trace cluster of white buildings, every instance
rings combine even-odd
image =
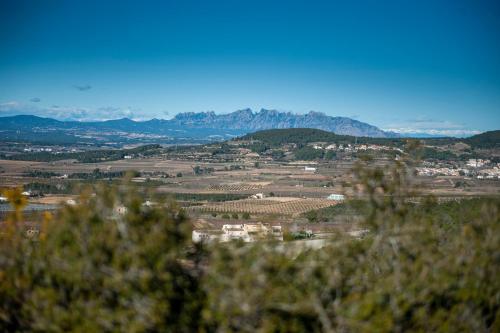
[[[497,165],[492,168],[488,169],[483,169],[479,171],[478,172],[477,178],[480,179],[500,179],[500,167]]]
[[[271,225],[267,223],[257,222],[259,223],[235,224],[224,224],[220,230],[194,230],[192,233],[192,238],[193,242],[228,242],[234,240],[240,240],[244,242],[252,242],[260,240],[274,240],[283,241],[283,233],[280,225]]]
[[[468,175],[470,170],[466,169],[457,169],[446,167],[418,167],[417,169],[416,167],[417,174],[423,176],[453,176]]]
[[[475,159],[469,159],[466,164],[468,167],[477,168],[483,167],[491,162],[489,161],[491,160]]]
[[[28,147],[23,149],[23,152],[28,153],[47,152],[57,154],[59,154],[63,152],[77,152],[82,151],[74,148],[58,147],[53,148],[51,147]]]
[[[318,143],[312,145],[313,149],[320,150],[342,151],[347,152],[351,152],[371,150],[379,151],[384,150],[394,150],[402,153],[403,152],[400,148],[381,145],[369,144],[331,144],[327,145]]]
[[[470,177],[480,179],[500,179],[500,163],[492,164],[490,160],[484,159],[469,159],[465,164],[459,165],[451,165],[447,166],[438,164],[428,163],[421,167],[416,168],[417,174],[424,176],[457,176]]]
[[[23,151],[26,152],[51,152],[54,150],[51,148],[24,148]]]

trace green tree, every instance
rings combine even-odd
[[[318,222],[318,212],[316,210],[312,210],[308,212],[305,215],[309,222],[313,223]]]

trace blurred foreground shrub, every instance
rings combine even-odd
[[[0,331],[80,331],[84,332],[117,331],[139,332],[157,330],[183,332],[195,331],[199,325],[198,320],[203,303],[197,270],[192,261],[188,265],[184,259],[190,256],[189,250],[190,230],[184,213],[173,204],[164,209],[145,206],[141,197],[127,190],[120,194],[103,187],[98,195],[82,194],[79,205],[64,207],[55,217],[47,216],[43,223],[38,242],[25,237],[19,220],[14,217],[8,221],[9,227],[3,230],[0,243]]]
[[[297,242],[286,242],[276,247],[259,245],[251,246],[242,245],[222,246],[211,252],[211,260],[203,283],[208,299],[205,320],[221,331],[270,332],[500,332],[500,198],[486,199],[473,199],[440,203],[432,197],[421,199],[417,205],[412,200],[416,194],[411,182],[412,176],[406,163],[398,162],[388,170],[368,167],[369,163],[361,165],[355,169],[356,185],[369,204],[364,225],[372,231],[362,241],[340,237],[319,250],[315,249],[296,251]]]
[[[408,169],[402,162],[389,169],[359,167],[355,171],[358,189],[369,205],[363,222],[371,232],[361,240],[340,236],[319,249],[305,249],[297,242],[241,244],[235,243],[212,245],[205,250],[190,243],[190,224],[184,214],[175,204],[142,205],[144,199],[131,190],[114,191],[104,188],[95,196],[83,192],[79,205],[64,207],[56,216],[46,216],[38,239],[29,239],[23,235],[20,210],[14,212],[2,230],[0,241],[0,331],[29,331],[234,332],[500,332],[500,199],[474,199],[439,204],[434,198],[425,198],[416,203]],[[8,197],[20,205],[25,204],[14,190]]]

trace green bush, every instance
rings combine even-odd
[[[305,217],[307,218],[309,222],[314,223],[318,222],[318,212],[316,210],[312,210],[305,213]]]
[[[150,207],[142,205],[142,198],[126,185],[118,192],[103,187],[95,197],[84,191],[78,205],[63,207],[55,216],[46,215],[38,237],[26,237],[23,227],[22,207],[27,204],[19,189],[5,194],[16,206],[0,232],[0,331],[75,331],[254,332],[499,332],[500,325],[500,198],[475,199],[441,203],[429,196],[417,204],[408,201],[416,196],[411,183],[411,174],[403,162],[397,162],[393,168],[385,169],[360,165],[355,169],[356,187],[365,201],[355,213],[363,215],[363,226],[369,233],[359,240],[340,234],[317,249],[303,247],[302,232],[285,234],[286,241],[277,247],[272,242],[248,244],[237,242],[202,246],[191,243],[190,224],[183,210],[171,202]]]
[[[98,196],[82,195],[80,205],[65,207],[53,217],[47,216],[42,226],[38,242],[25,237],[20,216],[14,216],[9,219],[7,228],[0,238],[0,331],[85,331],[89,332],[108,331],[150,331],[154,330],[184,332],[192,332],[200,326],[201,312],[204,297],[199,282],[196,264],[187,266],[184,261],[197,253],[190,243],[190,226],[183,211],[174,204],[169,204],[167,209],[152,208],[143,206],[141,197],[136,194],[118,194],[103,188]],[[116,209],[122,205],[128,208],[122,215]]]
[[[294,241],[286,242],[285,251],[275,251],[272,247],[231,245],[218,247],[212,252],[209,268],[203,284],[207,292],[209,321],[221,331],[260,331],[307,332],[340,331],[353,332],[383,332],[406,331],[415,332],[500,331],[500,261],[500,199],[480,199],[440,204],[432,198],[425,199],[417,207],[407,201],[414,193],[408,181],[411,175],[402,164],[398,164],[386,172],[380,168],[357,168],[356,175],[370,206],[362,208],[369,234],[360,240],[350,240],[342,237],[318,250],[306,251],[297,256]],[[293,234],[285,233],[287,241],[296,238]]]

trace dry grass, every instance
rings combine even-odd
[[[79,196],[73,195],[54,195],[52,196],[47,196],[30,200],[30,202],[40,204],[50,204],[55,205],[64,203],[68,200],[71,199],[75,199]]]

